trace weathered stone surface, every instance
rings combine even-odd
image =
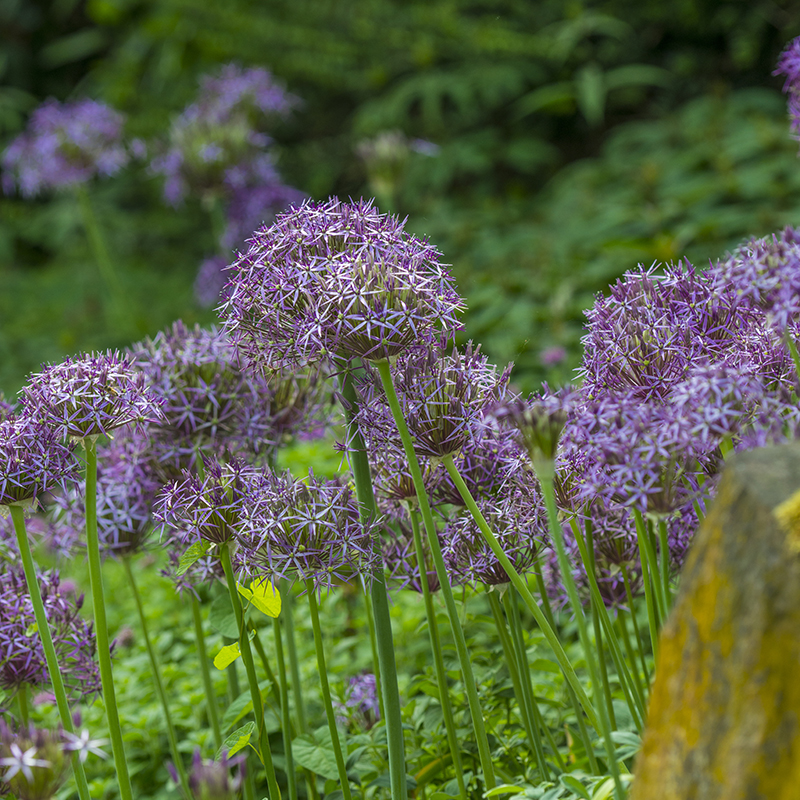
[[[736,456],[726,468],[710,513],[697,535],[681,581],[675,607],[663,630],[646,731],[630,800],[798,800],[800,796],[800,443],[757,450]]]

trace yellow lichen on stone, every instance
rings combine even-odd
[[[773,510],[773,514],[780,526],[786,534],[786,542],[789,549],[793,554],[800,554],[800,490],[798,490]]]

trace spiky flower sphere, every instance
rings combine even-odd
[[[31,416],[12,416],[0,420],[0,508],[14,504],[33,505],[43,493],[59,488],[63,488],[78,480],[78,465],[72,453],[72,448],[58,439],[54,431]]]
[[[3,190],[10,194],[16,187],[24,197],[33,197],[44,192],[84,184],[96,176],[110,176],[120,171],[130,158],[122,142],[124,117],[106,105],[89,99],[62,104],[50,98],[32,113],[27,130],[16,138],[6,150],[3,157]]]
[[[49,684],[47,665],[40,636],[36,631],[33,607],[22,570],[17,568],[8,568],[0,577],[0,687],[13,692],[20,690],[25,686],[41,687]],[[88,697],[100,690],[100,676],[94,657],[96,646],[91,624],[84,621],[78,614],[83,602],[83,595],[74,600],[71,592],[62,591],[58,573],[39,575],[39,583],[48,623],[66,688],[79,697]]]
[[[306,481],[295,480],[289,473],[282,475],[267,473],[253,483],[248,523],[238,537],[239,546],[235,560],[237,566],[248,576],[266,577],[274,584],[281,579],[313,581],[317,591],[330,590],[334,584],[358,578],[368,582],[378,565],[372,539],[379,534],[379,520],[366,525],[360,521],[358,505],[352,489],[335,481],[322,481],[310,474]]]
[[[144,374],[116,352],[108,352],[103,354],[89,354],[53,365],[34,375],[22,390],[22,405],[26,413],[60,430],[71,439],[78,440],[105,435],[122,426],[133,425],[140,429],[148,422],[162,419],[159,399],[147,389]]]
[[[204,760],[201,755],[200,750],[196,749],[193,756],[189,777],[189,787],[196,800],[234,800],[242,783],[245,766],[245,756],[240,754],[229,759],[224,752],[218,761]],[[169,763],[168,769],[174,781],[178,783],[178,774],[173,764]],[[229,772],[236,767],[240,768],[235,777],[231,778]]]
[[[6,787],[17,800],[52,800],[67,778],[69,767],[69,756],[61,733],[36,728],[31,724],[14,729],[0,718],[0,782],[0,787]]]
[[[377,690],[377,680],[375,674],[367,672],[352,676],[349,681],[343,703],[336,702],[335,704],[345,720],[361,728],[368,730],[380,719],[380,705]]]
[[[341,367],[354,359],[389,360],[436,339],[442,332],[450,336],[459,327],[458,316],[464,306],[434,246],[406,233],[400,219],[380,214],[371,202],[343,203],[334,198],[322,203],[308,202],[279,216],[273,226],[256,232],[248,249],[232,267],[227,299],[222,308],[226,328],[242,354],[254,365],[266,369],[303,366],[329,360]]]
[[[419,594],[423,593],[422,581],[419,563],[411,531],[401,522],[399,524],[400,534],[392,532],[383,537],[382,546],[384,564],[388,574],[389,583],[399,590],[407,588]],[[431,560],[426,537],[422,536],[423,556],[426,560],[426,574],[428,587],[431,592],[435,592],[440,588],[436,571],[429,564]]]

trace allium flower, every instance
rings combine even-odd
[[[213,761],[203,760],[199,748],[194,753],[189,778],[189,788],[197,800],[234,800],[242,783],[246,760],[244,754],[237,755],[229,759],[224,752],[219,761]],[[173,764],[169,763],[167,767],[174,781],[178,783],[178,774]],[[235,778],[230,778],[229,771],[235,767],[239,768]]]
[[[128,161],[128,155],[121,142],[124,119],[122,115],[101,103],[88,99],[62,104],[50,98],[33,113],[27,130],[15,139],[6,150],[3,157],[3,190],[10,194],[16,187],[24,197],[31,197],[46,191],[82,184],[97,176],[110,176],[120,171]]]
[[[16,692],[26,685],[40,687],[48,684],[49,680],[45,656],[40,637],[36,631],[36,621],[22,569],[9,567],[0,576],[0,687]],[[39,575],[39,583],[48,623],[66,688],[80,697],[86,697],[100,690],[99,672],[94,656],[96,646],[91,624],[84,621],[78,614],[84,600],[82,595],[76,599],[61,590],[58,573]]]
[[[773,75],[785,75],[786,79],[783,90],[788,96],[788,109],[791,122],[792,137],[800,140],[800,37],[794,39],[786,46],[779,59]]]
[[[506,555],[518,572],[523,573],[534,564],[545,540],[547,527],[545,513],[540,499],[529,486],[519,486],[516,491],[500,498],[479,500],[478,505]],[[442,536],[444,541],[443,554],[453,583],[485,584],[490,586],[510,583],[510,578],[486,542],[472,515],[466,511],[449,520]]]
[[[162,416],[157,398],[145,388],[145,375],[117,353],[110,352],[103,354],[89,354],[76,359],[69,358],[58,364],[47,367],[41,372],[32,376],[29,383],[22,390],[22,401],[25,412],[61,430],[72,439],[82,439],[106,434],[119,427],[131,424],[141,429],[145,422],[158,420]]]
[[[220,300],[228,299],[221,293],[228,280],[226,269],[229,259],[220,255],[214,255],[204,259],[199,268],[194,283],[194,295],[199,305],[207,308],[216,305]]]
[[[384,564],[388,574],[389,583],[396,586],[400,590],[408,588],[422,595],[423,591],[419,564],[411,532],[400,522],[401,535],[393,534],[384,537],[382,544]],[[434,592],[439,589],[438,577],[434,569],[426,569],[427,580],[429,591]],[[422,536],[423,553],[430,563],[429,549],[426,537]]]
[[[541,364],[546,367],[554,366],[564,361],[567,357],[567,352],[562,346],[554,346],[543,349],[540,353],[539,356]]]
[[[88,729],[83,729],[80,735],[64,731],[63,735],[66,741],[63,749],[69,752],[75,752],[79,753],[79,759],[83,764],[87,759],[89,754],[93,754],[105,759],[109,756],[101,748],[110,742],[106,739],[91,739]]]
[[[380,719],[380,705],[378,697],[376,676],[372,673],[367,672],[351,677],[348,685],[343,703],[335,702],[336,705],[347,721],[356,723],[368,730]]]
[[[18,800],[52,800],[65,781],[69,770],[69,760],[65,751],[61,734],[29,726],[21,726],[14,730],[4,720],[0,719],[0,782],[0,786],[6,786]]]
[[[78,480],[77,463],[72,454],[72,447],[65,445],[57,439],[54,432],[36,419],[35,414],[28,416],[10,416],[0,422],[0,508],[14,504],[34,504],[43,493],[68,486],[72,482]]]
[[[234,538],[251,514],[252,503],[250,482],[256,474],[254,469],[237,460],[224,464],[214,460],[208,460],[203,463],[204,478],[184,470],[183,478],[166,486],[159,496],[154,513],[156,521],[168,528],[175,529],[187,537],[187,543],[201,539],[217,545],[229,542]]]
[[[143,546],[153,530],[151,510],[163,483],[153,471],[150,461],[149,441],[132,430],[126,435],[118,436],[102,449],[99,455],[96,491],[97,523],[100,548],[104,555],[125,556],[136,552]],[[54,498],[54,509],[59,509],[54,524],[57,530],[74,531],[73,536],[76,540],[85,529],[85,504],[80,485]]]
[[[317,590],[330,590],[335,583],[348,581],[356,577],[369,581],[378,565],[372,538],[378,535],[380,521],[375,521],[365,526],[359,518],[358,504],[351,488],[334,481],[321,481],[310,474],[307,481],[298,481],[287,473],[283,475],[266,474],[254,482],[247,525],[238,536],[239,548],[236,555],[236,565],[250,576],[266,576],[273,584],[284,578],[303,581],[312,580]]]
[[[0,421],[5,419],[14,413],[15,409],[15,404],[9,403],[5,398],[2,392],[0,392]]]
[[[279,215],[274,225],[255,234],[248,251],[233,264],[227,300],[222,307],[225,324],[240,351],[254,365],[269,369],[303,366],[328,359],[342,365],[357,357],[371,360],[390,359],[437,339],[442,332],[450,335],[459,327],[458,316],[464,305],[433,246],[406,233],[400,220],[379,213],[370,202],[343,203],[333,198],[324,203],[306,202],[300,207]]]

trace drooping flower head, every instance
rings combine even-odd
[[[242,783],[245,766],[245,757],[243,753],[228,759],[225,751],[219,760],[204,760],[199,749],[195,749],[188,779],[190,789],[196,800],[234,800]],[[178,774],[173,764],[168,763],[168,769],[174,781],[178,783]],[[230,770],[238,767],[237,773],[233,779],[230,775]]]
[[[400,534],[392,532],[383,537],[382,546],[384,564],[387,572],[389,585],[399,590],[407,588],[419,594],[423,594],[421,571],[412,534],[403,523],[399,523]],[[439,589],[438,576],[433,568],[426,537],[422,536],[421,540],[426,566],[425,572],[429,591],[434,592]]]
[[[25,686],[42,687],[49,684],[49,675],[41,639],[36,629],[33,607],[21,568],[11,567],[0,573],[0,687],[14,693]],[[49,627],[58,659],[61,673],[67,690],[79,697],[88,697],[100,690],[100,676],[94,657],[96,646],[91,624],[82,619],[79,612],[83,602],[83,595],[75,599],[72,592],[63,591],[57,572],[39,575],[39,583]]]
[[[0,421],[0,507],[16,504],[33,505],[43,493],[59,488],[64,488],[78,480],[78,465],[72,453],[73,448],[63,443],[52,430],[31,416],[20,416],[12,415]]]
[[[791,129],[793,138],[800,139],[800,37],[794,39],[786,46],[779,59],[773,75],[786,75],[783,91],[788,95],[788,109],[791,122]]]
[[[322,203],[307,202],[277,217],[276,224],[255,233],[249,248],[232,267],[230,283],[226,290],[229,296],[222,308],[226,328],[242,354],[254,365],[267,369],[304,366],[324,360],[346,365],[353,358],[394,360],[398,355],[434,341],[443,333],[450,335],[459,327],[458,316],[464,305],[433,246],[405,232],[403,223],[397,218],[380,214],[371,202],[343,203],[334,198]]]
[[[128,161],[128,155],[122,143],[123,116],[106,105],[89,99],[62,104],[51,98],[33,112],[27,130],[15,139],[6,150],[3,157],[3,190],[10,194],[16,187],[24,197],[32,197],[47,191],[83,184],[97,176],[110,176],[120,171]]]
[[[248,524],[238,537],[237,566],[250,576],[266,577],[274,584],[281,579],[312,581],[317,591],[330,590],[334,584],[358,578],[369,582],[376,565],[373,537],[378,535],[378,520],[364,525],[359,517],[359,508],[351,488],[336,481],[322,481],[310,474],[306,481],[295,480],[289,473],[281,475],[266,473],[254,482]]]
[[[144,374],[116,352],[108,352],[103,354],[90,354],[46,367],[43,371],[32,376],[29,383],[22,389],[22,402],[25,412],[62,431],[66,436],[77,440],[104,435],[119,427],[133,425],[142,428],[144,423],[157,420],[162,416],[158,399],[147,389]]]

